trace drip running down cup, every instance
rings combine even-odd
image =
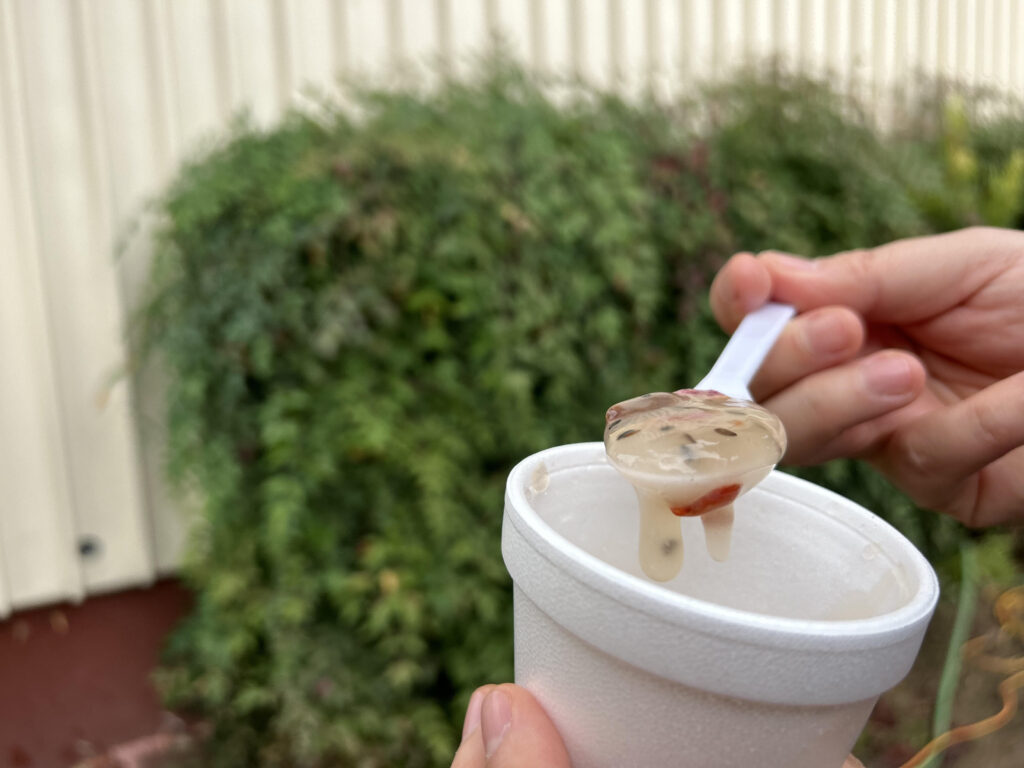
[[[628,481],[610,463],[601,442],[556,447],[524,459],[508,477],[502,537],[503,558],[514,582],[516,682],[532,690],[564,737],[574,768],[736,768],[760,765],[793,768],[840,768],[879,695],[900,681],[912,665],[938,597],[936,576],[923,556],[894,528],[849,500],[794,477],[775,472],[737,500],[731,552],[726,561],[715,561],[704,547],[690,547],[677,575],[658,584],[645,577],[638,561],[638,498]],[[702,538],[699,518],[680,518],[684,538]]]

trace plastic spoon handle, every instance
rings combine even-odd
[[[769,303],[745,317],[725,347],[709,373],[701,381],[695,389],[712,389],[736,398],[752,400],[748,386],[787,323],[795,314],[795,308],[787,304]]]

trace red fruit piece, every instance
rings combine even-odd
[[[681,389],[675,391],[675,394],[682,395],[702,396],[720,398],[727,398],[729,397],[716,390],[708,389]]]
[[[702,496],[690,504],[685,506],[671,507],[671,512],[677,516],[697,516],[731,503],[736,499],[741,488],[741,484],[732,484],[719,487]]]

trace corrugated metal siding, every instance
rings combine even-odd
[[[887,86],[920,69],[1024,91],[1023,0],[0,0],[0,611],[147,582],[176,565],[183,540],[181,515],[168,500],[160,480],[159,376],[151,373],[135,395],[125,375],[124,325],[145,277],[146,247],[142,237],[119,262],[112,257],[115,239],[145,199],[166,182],[183,155],[244,104],[261,120],[272,120],[310,84],[331,91],[340,75],[386,74],[434,60],[458,72],[473,66],[467,54],[484,49],[497,31],[515,54],[539,68],[576,75],[630,92],[651,86],[664,95],[757,56],[779,53],[866,90],[881,114],[896,106]]]

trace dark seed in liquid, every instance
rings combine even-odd
[[[663,432],[671,431],[674,427],[670,425],[665,425],[660,428],[660,431]]]
[[[662,550],[665,555],[671,554],[677,547],[679,543],[677,540],[671,539],[667,539],[662,542]]]
[[[616,440],[620,440],[631,436],[639,432],[639,429],[630,429],[626,430],[617,436]]]
[[[737,433],[728,429],[722,428],[715,428],[715,432],[722,435],[727,436],[736,436]]]
[[[684,433],[684,436],[689,444],[696,444],[696,439],[689,433]]]

